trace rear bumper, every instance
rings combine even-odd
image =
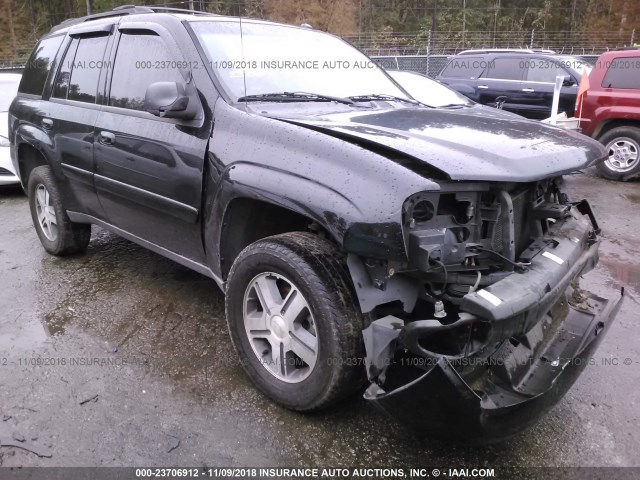
[[[613,302],[590,294],[588,302],[594,307],[589,312],[567,304],[565,315],[552,321],[557,328],[553,335],[545,337],[533,349],[523,343],[515,347],[511,343],[484,361],[488,368],[482,394],[475,391],[462,379],[455,367],[456,362],[440,358],[415,380],[388,393],[374,383],[365,393],[365,398],[395,419],[422,432],[445,439],[469,442],[489,442],[502,440],[517,433],[534,422],[545,412],[561,399],[586,366],[611,325],[621,305],[622,296]],[[531,340],[541,337],[543,328],[538,332],[530,332]]]
[[[13,175],[0,175],[0,186],[5,185],[16,185],[20,183],[20,179],[17,176]]]

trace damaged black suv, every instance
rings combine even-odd
[[[578,278],[596,265],[599,229],[587,201],[572,202],[563,191],[562,175],[591,165],[607,157],[601,145],[586,137],[468,102],[434,107],[417,102],[363,54],[335,36],[309,29],[252,20],[145,7],[124,7],[111,12],[68,21],[52,29],[35,47],[10,112],[11,155],[28,196],[35,228],[46,251],[58,255],[82,252],[90,240],[91,224],[98,225],[212,278],[225,293],[230,336],[249,376],[264,393],[288,408],[308,412],[326,407],[362,388],[366,371],[370,385],[364,396],[395,418],[438,436],[488,442],[520,431],[564,395],[606,333],[620,305],[579,289]]]

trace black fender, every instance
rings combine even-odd
[[[14,133],[14,145],[15,165],[20,173],[21,183],[24,189],[26,189],[28,180],[24,174],[25,170],[24,159],[18,154],[22,146],[28,145],[41,154],[46,164],[52,168],[57,177],[62,174],[61,168],[56,168],[55,163],[50,161],[53,144],[50,138],[44,131],[29,123],[24,122],[16,126]]]
[[[208,261],[215,273],[220,273],[220,235],[227,208],[235,198],[249,198],[275,205],[311,219],[324,229],[338,245],[348,252],[366,256],[401,259],[406,258],[401,226],[403,202],[414,192],[440,190],[439,185],[404,166],[360,145],[296,124],[246,112],[219,99],[216,105],[216,121],[209,146],[207,169],[205,218],[205,233]]]

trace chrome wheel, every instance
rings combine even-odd
[[[38,184],[35,191],[36,210],[38,222],[41,229],[46,238],[50,241],[55,241],[58,235],[58,226],[54,207],[51,202],[51,197],[46,187],[42,184]]]
[[[318,356],[318,342],[316,325],[308,303],[298,288],[284,276],[269,272],[259,274],[250,281],[244,293],[243,313],[245,330],[253,350],[265,369],[280,380],[290,383],[299,383],[310,375],[316,364]]]
[[[619,137],[610,142],[606,147],[609,153],[609,158],[604,162],[610,170],[618,172],[627,172],[631,170],[637,165],[640,160],[640,154],[639,156],[640,147],[637,142],[630,138],[624,137]]]

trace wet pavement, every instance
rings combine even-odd
[[[589,197],[603,230],[601,264],[581,282],[583,287],[612,298],[623,285],[629,294],[617,319],[590,365],[564,400],[530,430],[504,444],[474,448],[448,445],[418,438],[380,414],[358,396],[321,414],[301,415],[281,409],[255,390],[237,362],[225,325],[223,297],[213,281],[94,226],[88,254],[60,259],[44,253],[31,223],[27,202],[20,189],[0,189],[0,215],[3,227],[0,237],[0,439],[9,439],[25,448],[0,447],[0,466],[295,466],[347,467],[362,466],[411,467],[438,465],[445,468],[519,466],[640,466],[640,388],[640,215],[640,183],[617,183],[604,180],[589,172],[566,179],[573,199]]]

